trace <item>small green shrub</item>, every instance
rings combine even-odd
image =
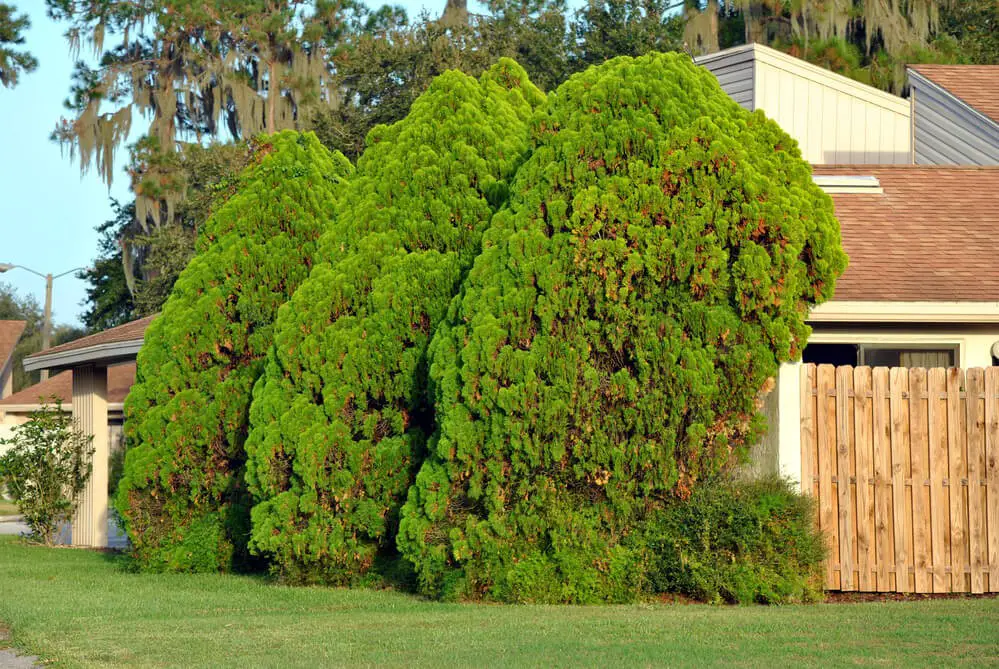
[[[781,604],[816,600],[821,595],[821,566],[826,553],[823,538],[815,524],[814,501],[794,491],[786,481],[775,477],[752,482],[715,482],[698,487],[688,500],[676,500],[648,518],[641,533],[632,538],[647,555],[647,586],[652,594],[675,593],[710,602]]]
[[[77,497],[84,489],[90,474],[91,438],[76,428],[71,413],[63,410],[60,400],[53,405],[45,405],[38,411],[32,413],[29,421],[14,428],[14,437],[0,440],[0,444],[12,446],[11,450],[0,458],[0,490],[6,488],[8,494],[17,505],[34,538],[47,545],[52,545],[61,525],[71,519],[77,507]]]

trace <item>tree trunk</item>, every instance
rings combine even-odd
[[[469,23],[469,16],[467,8],[467,0],[447,0],[446,5],[441,17],[440,22],[445,25],[452,26],[467,26]]]
[[[273,134],[276,130],[276,117],[277,97],[279,93],[277,82],[277,63],[274,59],[269,62],[269,78],[267,104],[268,104],[267,111],[266,129],[268,134]]]

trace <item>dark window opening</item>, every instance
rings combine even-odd
[[[854,344],[808,344],[803,352],[803,363],[824,364],[839,366],[857,366],[859,358],[859,346]]]
[[[831,344],[808,344],[803,353],[803,363],[824,364],[838,366],[854,366],[926,368],[953,367],[958,364],[957,347],[926,348],[904,347],[886,347],[879,345],[857,344]]]
[[[861,357],[863,364],[873,367],[939,368],[956,366],[956,349],[916,349],[908,348],[898,349],[861,347]]]

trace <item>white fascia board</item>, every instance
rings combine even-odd
[[[822,323],[839,322],[862,323],[999,323],[999,302],[909,302],[887,301],[842,301],[834,300],[813,308],[808,318],[809,322]]]
[[[92,364],[108,364],[135,357],[143,344],[142,339],[128,341],[100,344],[83,348],[48,354],[42,352],[25,359],[23,364],[25,371],[30,372],[45,369],[63,369]]]

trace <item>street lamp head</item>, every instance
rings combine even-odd
[[[4,273],[15,268],[15,265],[7,263],[0,263],[0,273]]]

